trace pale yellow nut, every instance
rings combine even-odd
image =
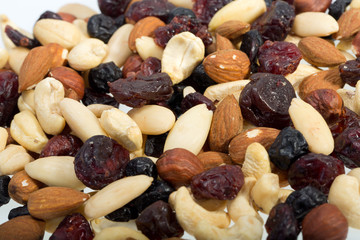
[[[81,19],[76,19],[71,23],[73,24],[79,29],[82,34],[81,36],[81,40],[83,40],[89,38],[90,38],[90,37],[87,31],[87,22],[85,20]]]
[[[350,8],[358,8],[356,9],[360,8],[360,0],[352,0],[350,6]]]
[[[204,95],[204,96],[208,98],[212,101],[215,102],[219,102],[228,95],[233,94],[238,101],[240,96],[241,92],[244,88],[250,81],[251,80],[237,80],[239,81],[234,81],[230,82],[217,84],[210,86],[205,90]]]
[[[167,1],[173,4],[177,7],[181,7],[190,9],[192,10],[194,2],[195,1],[189,0],[169,0]]]
[[[306,64],[300,63],[295,71],[295,72],[292,73],[285,76],[286,79],[291,83],[295,90],[296,91],[298,91],[299,84],[307,77],[313,74],[321,71],[321,70],[315,67]]]
[[[8,61],[9,57],[8,51],[5,49],[0,48],[0,69],[1,69],[5,66]]]
[[[164,49],[156,44],[153,38],[145,36],[143,36],[141,37],[136,39],[135,42],[136,50],[137,52],[143,60],[144,60],[150,57],[154,57],[161,60],[163,55]]]
[[[45,221],[46,225],[45,226],[45,231],[49,233],[51,233],[55,232],[55,231],[59,225],[63,220],[65,217],[66,216],[62,216],[60,217],[59,217],[51,219]]]
[[[31,90],[27,90],[23,91],[18,99],[18,100],[17,104],[20,111],[28,110],[34,114],[35,116],[35,102],[34,93],[35,93],[34,89],[29,89]]]
[[[264,213],[269,214],[270,210],[277,204],[278,200],[280,187],[279,184],[279,178],[277,174],[269,173],[265,173],[267,174],[262,175],[260,179],[258,179],[251,191],[251,197],[254,201],[255,203]]]
[[[17,145],[9,144],[4,150],[0,152],[0,176],[3,175],[11,175],[19,171],[23,170],[25,165],[30,162],[34,160],[33,159],[26,151],[24,147]]]
[[[20,73],[20,69],[26,57],[30,51],[29,49],[21,47],[16,47],[9,50],[9,57],[8,61],[11,68],[14,72],[18,74]]]
[[[96,14],[98,14],[97,12],[85,5],[77,3],[68,3],[70,4],[66,4],[59,8],[58,12],[62,12],[71,14],[80,19],[85,19],[90,17]]]
[[[347,89],[341,88],[336,91],[341,97],[343,101],[345,107],[349,108],[350,110],[355,112],[357,111],[356,108],[355,104],[356,102],[355,98],[356,92],[352,89]]]
[[[338,50],[342,50],[346,51],[351,50],[352,46],[352,39],[348,40],[350,39],[341,39],[343,40],[339,40],[338,45],[337,43],[336,48],[340,49]]]
[[[114,106],[103,104],[91,104],[86,107],[90,110],[90,111],[94,113],[94,115],[98,118],[100,118],[103,111],[108,110],[115,108]]]
[[[360,168],[358,167],[359,168],[355,168],[350,171],[347,175],[349,176],[353,176],[353,177],[357,178],[357,179],[359,182],[360,184]]]
[[[267,150],[259,143],[256,142],[249,145],[246,150],[244,163],[243,163],[242,168],[242,172],[243,172],[245,177],[254,177],[258,180],[263,174],[267,173],[271,173],[271,169],[269,156]]]
[[[143,240],[149,240],[149,238],[148,238],[140,232],[130,228],[124,227],[118,226],[120,227],[115,227],[107,228],[103,230],[95,236],[94,240],[126,240],[130,239]]]
[[[288,34],[284,41],[287,42],[289,42],[295,44],[297,47],[298,45],[298,44],[302,38],[298,36],[294,35]]]
[[[197,92],[196,91],[192,86],[188,86],[184,88],[183,91],[183,98],[184,98],[189,94]]]
[[[360,112],[360,83],[358,82],[357,82],[355,90],[354,106],[355,113],[356,112],[358,115]]]
[[[348,51],[342,50],[339,51],[343,54],[347,61],[354,60],[356,59],[356,57]]]
[[[127,222],[117,222],[109,220],[108,219],[103,217],[104,218],[99,218],[91,220],[90,223],[92,229],[95,234],[96,235],[106,228],[117,227],[124,227],[129,228],[135,230],[137,230],[137,227],[135,223],[135,220],[130,220]]]
[[[0,128],[0,152],[4,150],[5,149],[8,137],[8,132],[5,128],[1,127]]]
[[[290,189],[280,189],[279,192],[279,202],[284,203],[289,195],[294,191]]]
[[[326,13],[320,12],[302,12],[304,13],[297,14],[295,18],[292,30],[296,35],[303,37],[315,36],[319,37],[328,36],[335,33],[339,30],[339,26],[336,20],[330,15]]]

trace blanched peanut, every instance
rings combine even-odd
[[[1,127],[0,128],[0,152],[4,150],[5,149],[8,137],[8,132],[5,128]]]
[[[33,89],[28,90],[23,91],[18,99],[18,100],[17,104],[20,111],[24,111],[27,110],[31,112],[35,115],[35,100],[34,96],[35,90]]]
[[[33,159],[26,151],[24,147],[17,145],[10,144],[1,152],[0,153],[0,176],[3,175],[8,175],[13,174],[19,171],[23,170],[25,165],[33,160]]]
[[[30,51],[29,49],[21,47],[16,47],[10,50],[9,51],[9,64],[11,68],[14,72],[18,74],[20,73],[20,69],[26,57]]]
[[[137,52],[143,60],[147,59],[149,57],[153,57],[157,58],[161,60],[162,58],[163,53],[164,49],[157,45],[156,44],[153,38],[145,36],[141,36],[143,37],[138,38],[135,40],[136,50]]]
[[[302,37],[315,36],[319,37],[328,36],[335,33],[339,30],[339,26],[337,22],[331,15],[321,12],[304,12],[296,15],[292,29],[295,34]]]
[[[193,7],[194,2],[191,0],[169,0],[167,1],[173,4],[177,7],[181,7],[185,8],[192,9]]]
[[[78,26],[78,28],[82,34],[81,36],[81,40],[83,40],[89,38],[90,38],[90,37],[87,31],[87,22],[85,20],[81,19],[76,19],[71,23],[74,24],[77,28]]]
[[[77,3],[68,3],[70,4],[63,5],[63,6],[59,8],[58,12],[62,12],[71,14],[80,19],[85,19],[97,14],[97,12],[85,5]]]

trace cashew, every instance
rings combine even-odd
[[[18,100],[17,104],[20,111],[28,110],[34,114],[35,116],[35,108],[34,89],[32,89],[23,91],[18,99]]]
[[[257,206],[261,209],[268,215],[273,206],[277,204],[279,197],[279,192],[280,188],[279,183],[279,179],[278,175],[271,173],[267,173],[263,175],[262,175],[260,179],[258,179],[251,191],[251,196]]]
[[[280,189],[279,192],[279,202],[284,203],[289,195],[294,191],[290,189]]]
[[[68,156],[52,156],[48,157],[40,158],[34,161],[29,163],[25,166],[25,170],[28,175],[32,178],[44,183],[49,186],[53,186],[73,188],[79,190],[85,189],[85,186],[77,177],[75,173],[74,166],[74,157]]]
[[[342,89],[338,89],[337,92],[341,97],[343,101],[345,107],[346,107],[355,112],[356,112],[356,106],[355,108],[356,102],[355,97],[356,93],[355,91],[351,89],[347,89],[341,88]]]
[[[360,168],[355,168],[351,170],[347,175],[355,177],[359,182],[360,184]]]
[[[267,173],[271,173],[270,161],[268,153],[266,149],[259,143],[256,142],[249,145],[246,150],[244,164],[243,162],[242,170],[244,174],[245,177],[254,177],[258,180],[263,174]]]
[[[222,229],[218,227],[212,225],[205,219],[201,219],[197,225],[194,231],[194,235],[197,240],[235,240],[233,239],[242,240],[261,240],[263,232],[262,222],[257,218],[253,216],[241,216],[235,223],[232,227],[226,229]]]
[[[33,160],[33,159],[26,151],[22,146],[10,144],[1,152],[0,153],[0,176],[3,175],[8,175],[13,174],[19,171],[23,170],[25,165]]]
[[[156,44],[153,38],[145,36],[141,36],[143,37],[138,38],[135,40],[136,50],[137,52],[143,60],[147,59],[149,57],[153,57],[157,58],[161,60],[164,50],[163,48],[157,45]]]
[[[48,139],[42,129],[38,121],[30,111],[26,110],[15,115],[11,123],[10,128],[10,133],[13,139],[25,148],[36,153],[40,153],[42,149],[48,141]]]
[[[302,37],[315,36],[319,37],[328,36],[339,31],[339,26],[336,20],[331,15],[321,12],[302,12],[304,13],[297,14],[295,18],[292,30],[295,34]]]
[[[62,12],[71,14],[80,19],[85,19],[97,14],[97,12],[85,5],[77,3],[68,3],[70,4],[63,5],[63,6],[59,8],[58,12]]]
[[[204,92],[204,96],[208,98],[212,101],[214,102],[216,101],[220,102],[222,99],[231,94],[233,94],[238,101],[239,99],[241,91],[245,88],[244,87],[251,81],[249,80],[238,80],[238,81],[216,84],[208,87]]]
[[[8,132],[5,128],[1,127],[0,128],[0,152],[2,152],[5,148],[7,143],[8,137]]]
[[[66,216],[63,216],[59,217],[51,219],[45,221],[46,225],[45,226],[45,231],[51,233],[55,232],[55,231],[59,225],[63,220],[65,217]]]
[[[351,50],[352,46],[352,39],[341,39],[343,40],[339,40],[338,45],[337,43],[336,48],[340,49],[338,50],[342,50],[346,51]]]
[[[184,88],[183,91],[183,98],[184,98],[189,94],[197,92],[196,91],[192,86],[188,86]]]
[[[64,98],[65,93],[64,88],[62,83],[54,78],[49,77],[44,79],[37,84],[34,92],[35,110],[37,118],[43,130],[48,134],[52,135],[56,135],[61,133],[65,126],[65,120],[62,116],[59,106],[59,102]]]
[[[208,211],[196,203],[192,198],[187,188],[183,186],[179,188],[176,192],[175,199],[172,204],[175,210],[177,219],[179,223],[183,228],[186,231],[191,234],[194,234],[196,226],[202,219],[206,219],[211,225],[222,228],[225,228],[229,226],[230,222],[229,216],[223,211]],[[171,198],[168,199],[171,200]]]
[[[317,72],[320,72],[321,70],[312,66],[305,64],[301,64],[303,63],[299,64],[295,72],[292,73],[285,76],[287,80],[291,83],[296,91],[298,91],[298,87],[301,82],[302,81],[307,77]]]
[[[108,47],[105,43],[98,39],[93,38],[89,38],[82,41],[78,44],[69,52],[68,59],[69,65],[76,70],[81,71],[85,71],[95,67],[99,65],[104,59],[107,55],[109,51]]]
[[[170,77],[175,85],[188,77],[199,63],[203,60],[205,53],[205,47],[201,39],[197,37],[193,34],[189,32],[183,32],[176,35],[170,39],[165,48],[163,54],[161,62],[162,70],[160,71],[167,73]]]
[[[90,104],[92,105],[88,105],[87,108],[98,118],[100,118],[103,111],[108,110],[115,108],[114,106],[103,104]]]
[[[192,9],[193,7],[194,2],[191,0],[169,0],[167,1],[173,4],[177,7],[181,7],[185,8]]]
[[[91,226],[95,234],[97,234],[103,230],[107,228],[114,227],[126,227],[135,230],[137,230],[137,226],[136,225],[135,220],[131,220],[127,222],[117,222],[109,220],[108,219],[103,217],[104,218],[99,218],[91,220],[90,223]]]
[[[149,240],[147,237],[140,232],[126,227],[124,227],[118,226],[120,227],[115,227],[107,228],[103,230],[95,236],[94,240],[127,240],[131,239],[142,240]]]
[[[10,50],[9,51],[9,59],[8,61],[11,68],[15,73],[19,74],[20,72],[21,67],[26,57],[30,51],[29,49],[21,47],[16,47]]]
[[[5,49],[0,48],[0,69],[4,68],[4,67],[8,61],[9,57],[8,51]]]

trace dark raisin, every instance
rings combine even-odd
[[[109,87],[107,83],[108,82],[114,82],[114,81],[119,79],[122,77],[122,73],[121,69],[117,66],[116,66],[114,62],[109,62],[107,63],[103,63],[94,68],[91,69],[89,73],[88,79],[90,87],[96,91],[100,93],[108,93],[109,91]]]
[[[243,117],[257,126],[266,127],[271,127],[281,129],[290,125],[291,120],[288,111],[292,99],[296,97],[294,89],[289,81],[284,77],[285,76],[265,73],[256,73],[251,76],[251,80],[245,87],[241,93],[240,98],[240,106]]]
[[[172,9],[169,14],[168,16],[167,23],[170,23],[174,17],[179,16],[183,16],[183,15],[187,16],[191,18],[196,18],[196,16],[194,12],[190,9],[182,7],[177,7],[173,9]]]
[[[150,76],[145,76],[140,74],[123,79],[120,79],[114,82],[109,83],[110,91],[118,102],[126,105],[130,107],[140,107],[146,104],[153,104],[157,102],[167,101],[171,96],[173,92],[172,85],[172,81],[167,73],[157,73]]]
[[[351,0],[336,0],[334,1],[333,1],[329,8],[329,12],[328,14],[335,18],[337,20],[339,19],[341,15],[345,12],[346,7],[351,3]]]
[[[30,49],[34,48],[35,47],[40,46],[40,42],[35,39],[32,39],[26,36],[17,30],[16,30],[9,25],[6,25],[5,30],[5,32],[7,36],[16,46],[20,47],[24,47]]]
[[[206,26],[201,24],[198,19],[189,17],[190,16],[183,15],[179,16],[175,16],[170,23],[165,26],[157,28],[154,33],[155,35],[155,43],[160,46],[165,47],[169,40],[174,36],[179,33],[188,31],[192,33],[196,36],[200,38],[203,42],[205,46],[209,46],[213,42],[211,34],[208,31]]]
[[[117,17],[113,20],[115,20],[115,24],[117,28],[119,28],[125,24],[126,23],[125,18],[125,16],[123,15],[121,15]]]
[[[137,217],[136,224],[137,228],[145,235],[149,238],[153,240],[160,240],[165,238],[176,237],[180,237],[183,235],[184,231],[178,222],[176,216],[175,212],[173,211],[168,203],[162,201],[158,201],[147,207],[144,211],[143,210],[138,218]]]
[[[205,72],[203,64],[201,63],[195,68],[189,77],[181,82],[180,85],[185,86],[191,86],[198,92],[202,94],[205,92],[205,91],[209,86],[217,84],[217,83],[212,80]]]
[[[218,10],[219,10],[224,6],[231,2],[231,0],[196,0],[193,6],[193,10],[195,14],[201,22],[202,24],[207,25]]]
[[[41,158],[51,156],[75,156],[83,144],[83,142],[77,137],[73,135],[67,134],[63,135],[61,135],[53,136],[47,143],[42,150],[39,157]]]
[[[295,11],[294,7],[286,2],[282,1],[276,1],[272,3],[270,8],[252,24],[252,29],[258,30],[261,35],[264,41],[268,40],[275,41],[283,41],[291,30],[295,17]]]
[[[210,199],[227,200],[231,200],[235,198],[237,194],[240,190],[244,183],[244,176],[239,166],[231,165],[225,165],[210,169],[206,171],[194,176],[191,181],[191,191],[196,199]]]
[[[102,13],[105,15],[112,17],[117,17],[123,14],[128,6],[131,0],[98,0],[98,5],[101,12]]]
[[[163,152],[164,145],[167,137],[168,133],[163,133],[165,134],[157,135],[148,135],[146,140],[144,153],[148,156],[157,157],[157,158],[160,157]]]
[[[332,133],[334,139],[347,128],[354,127],[360,127],[360,115],[359,117],[356,113],[345,107],[343,113],[339,118],[338,121],[330,125],[330,129]]]
[[[7,204],[10,200],[10,197],[8,191],[8,186],[10,181],[10,177],[6,175],[2,175],[4,176],[0,176],[0,208],[3,205]]]
[[[358,58],[355,60],[350,60],[343,64],[342,64],[339,66],[340,76],[343,81],[351,86],[355,87],[358,80],[360,80],[360,59]]]
[[[339,175],[345,173],[344,164],[338,159],[331,156],[326,155],[322,154],[308,153],[295,161],[291,166],[288,173],[288,180],[290,184],[293,189],[298,190],[307,186],[311,186],[316,188],[323,192],[324,194],[328,194],[331,185],[335,178]]]
[[[161,60],[158,59],[154,57],[149,57],[142,62],[140,66],[140,73],[144,75],[145,76],[150,76],[156,73],[161,73]]]
[[[292,208],[291,206],[285,203],[281,203],[276,205],[272,208],[270,212],[267,220],[265,224],[265,227],[268,234],[267,240],[296,240],[300,230]]]
[[[97,14],[92,16],[91,16],[87,24],[87,29],[88,33],[91,37],[100,39],[101,40],[105,43],[107,43],[108,42],[110,38],[117,29],[117,27],[114,19],[108,16],[101,14]]]
[[[258,59],[260,65],[258,71],[260,72],[264,72],[276,74],[285,75],[292,73],[296,70],[302,58],[301,52],[300,51],[295,44],[287,42],[279,41],[281,42],[275,42],[267,41],[259,48]]]
[[[261,46],[263,45],[263,41],[261,35],[258,30],[254,29],[252,29],[243,35],[242,43],[240,49],[242,51],[247,54],[251,63],[251,72],[255,73],[258,70],[257,57],[260,46]]]
[[[87,139],[76,155],[74,162],[76,176],[87,186],[93,189],[101,189],[107,185],[125,176],[125,170],[126,164],[130,161],[129,156],[129,152],[114,140],[108,137],[101,135],[97,135]]]
[[[335,147],[334,151],[337,157],[343,161],[346,166],[350,168],[359,167],[360,165],[360,127],[350,127],[346,129],[335,138]]]
[[[308,153],[308,145],[303,135],[297,130],[291,127],[287,127],[282,129],[272,145],[268,151],[271,162],[275,164],[275,166],[282,170],[288,170],[291,164],[304,154]]]
[[[169,14],[172,9],[176,7],[175,6],[167,1],[168,0],[144,0],[140,1],[137,1],[131,4],[125,14],[126,19],[130,22],[133,23],[137,22],[142,19],[149,16],[153,16],[157,17],[163,21],[166,22]]]
[[[23,205],[25,206],[22,206],[11,209],[8,215],[8,219],[10,220],[14,218],[19,216],[30,215],[29,211],[28,210],[27,205]]]
[[[61,222],[55,231],[50,237],[49,240],[65,240],[63,239],[70,240],[91,240],[95,237],[91,229],[90,225],[84,216],[83,216],[79,213],[73,213],[73,214],[66,216]]]
[[[195,93],[191,93],[186,95],[183,99],[181,103],[181,108],[183,112],[187,112],[186,111],[194,106],[201,104],[206,104],[208,110],[215,111],[216,108],[213,102],[209,99],[200,93],[196,92]]]
[[[41,14],[38,20],[45,19],[52,19],[63,20],[62,17],[58,14],[54,12],[50,11],[45,11],[45,12]]]
[[[139,175],[143,174],[155,178],[153,179],[157,179],[158,174],[157,173],[157,169],[155,164],[150,158],[144,157],[139,157],[132,159],[127,165],[125,169],[125,175],[128,176],[132,176]]]
[[[8,70],[3,70],[5,71],[0,71],[0,126],[4,127],[5,126],[9,126],[11,121],[18,110],[17,107],[17,101],[19,96],[18,89],[19,84],[18,81],[18,75],[12,71]]]
[[[327,198],[326,195],[317,189],[311,186],[307,186],[307,187],[295,191],[290,194],[286,200],[285,204],[286,203],[292,206],[295,216],[299,223],[300,224],[308,212],[315,207],[327,202]]]
[[[138,215],[138,210],[137,210],[132,202],[130,202],[124,206],[112,212],[104,217],[112,221],[119,222],[127,222],[129,221],[137,218],[139,214]]]
[[[99,93],[89,88],[85,88],[85,92],[83,97],[82,99],[82,103],[86,106],[93,104],[102,104],[109,105],[113,106],[117,108],[119,107],[119,103],[115,100],[115,98],[107,94],[103,93]]]
[[[167,104],[177,117],[179,117],[182,113],[181,106],[181,102],[183,98],[183,90],[186,86],[180,83],[173,86],[174,93],[173,94],[169,100],[168,99]]]

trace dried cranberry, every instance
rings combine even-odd
[[[116,66],[114,62],[110,62],[106,63],[103,63],[94,68],[91,69],[88,76],[88,80],[90,87],[100,93],[108,93],[109,91],[109,87],[107,83],[108,82],[114,82],[114,81],[119,79],[122,77],[122,73],[121,69],[117,66]]]
[[[346,129],[335,138],[335,147],[334,151],[337,157],[339,157],[344,163],[347,167],[351,168],[355,168],[360,166],[360,127],[350,127]]]
[[[177,7],[173,9],[172,9],[169,14],[168,16],[167,23],[170,23],[174,17],[179,16],[184,16],[184,15],[195,19],[196,17],[195,13],[190,9],[182,7]]]
[[[191,185],[191,190],[193,194],[196,199],[209,199],[230,200],[234,199],[240,190],[244,183],[244,176],[239,166],[231,165],[225,165],[210,169],[197,175],[192,178]]]
[[[125,175],[128,176],[132,176],[139,175],[143,174],[155,178],[153,179],[157,179],[158,173],[157,174],[157,169],[155,164],[150,158],[144,157],[137,157],[133,159],[126,165],[125,171]]]
[[[7,36],[16,46],[20,47],[24,47],[30,49],[41,45],[40,44],[36,39],[32,39],[26,36],[17,30],[11,27],[10,25],[6,25],[5,30],[5,32]]]
[[[125,78],[130,77],[130,76],[135,74],[140,71],[141,67],[141,65],[143,62],[142,58],[137,54],[135,54],[128,57],[123,66],[122,70],[123,74],[123,78]]]
[[[131,0],[98,0],[98,5],[101,12],[102,13],[105,15],[112,17],[117,17],[123,14],[128,6]]]
[[[101,135],[97,135],[87,139],[76,155],[74,162],[76,176],[87,186],[93,189],[101,189],[107,185],[125,176],[125,170],[126,164],[130,161],[129,152],[114,140],[108,137]]]
[[[356,113],[345,107],[344,108],[343,114],[339,117],[338,121],[330,125],[330,129],[334,138],[335,138],[347,128],[354,127],[360,127],[360,115],[359,117]]]
[[[340,76],[343,81],[351,86],[355,87],[358,80],[360,80],[360,59],[358,58],[355,60],[350,60],[343,64],[342,64],[339,66]]]
[[[8,186],[10,181],[10,177],[6,175],[2,175],[4,176],[0,176],[0,207],[5,204],[6,204],[10,201],[10,197],[8,191]]]
[[[74,213],[71,215],[69,215],[64,218],[59,225],[55,231],[48,240],[65,240],[63,239],[70,240],[91,240],[95,237],[86,218],[79,213]]]
[[[186,95],[183,99],[181,103],[181,108],[183,112],[187,112],[186,111],[194,106],[201,104],[206,104],[207,108],[212,111],[215,111],[216,108],[213,102],[209,99],[200,93],[196,92],[195,93],[191,93]]]
[[[87,24],[87,31],[90,36],[94,38],[97,38],[101,40],[106,43],[108,42],[110,38],[117,29],[117,27],[114,19],[110,17],[103,14],[98,14],[91,16]]]
[[[196,0],[193,6],[193,10],[195,14],[201,22],[203,24],[208,25],[208,24],[217,11],[221,9],[224,6],[232,1],[233,0]]]
[[[137,218],[136,223],[137,228],[145,235],[149,238],[155,240],[160,240],[166,238],[176,237],[180,237],[183,235],[184,231],[178,222],[175,214],[168,203],[161,201],[157,201],[149,206],[143,211],[141,213],[139,217]]]
[[[141,1],[137,1],[131,4],[125,14],[126,19],[130,22],[133,23],[137,22],[142,19],[149,16],[153,16],[157,17],[163,21],[166,22],[169,14],[171,10],[176,7],[171,3],[170,3],[166,0],[143,0]]]
[[[45,19],[52,19],[63,20],[62,17],[58,14],[54,12],[50,11],[45,11],[45,12],[41,14],[38,20]]]
[[[251,72],[255,73],[258,70],[257,57],[260,46],[264,45],[263,44],[263,41],[261,35],[258,30],[254,29],[252,29],[243,35],[242,42],[240,49],[242,51],[247,54],[251,63]]]
[[[18,111],[17,106],[17,101],[19,96],[18,89],[19,84],[18,81],[18,75],[12,71],[8,70],[3,70],[5,71],[0,71],[0,126],[9,126],[10,123],[17,111]]]
[[[285,75],[292,73],[296,70],[299,64],[302,57],[301,53],[295,44],[287,42],[279,41],[281,42],[276,42],[266,41],[259,49],[258,57],[260,65],[258,72],[264,72],[276,74]]]
[[[345,12],[346,7],[351,3],[351,0],[336,0],[334,1],[333,1],[329,8],[329,14],[337,20],[339,19],[341,15]]]
[[[159,158],[163,152],[164,146],[168,133],[163,133],[165,134],[157,135],[148,135],[146,140],[144,154],[145,152],[146,156],[150,156]]]
[[[22,206],[18,207],[17,207],[10,210],[8,217],[9,221],[10,220],[14,218],[19,216],[30,215],[29,211],[28,210],[27,205]]]
[[[67,134],[65,135],[60,135],[54,136],[50,139],[42,150],[39,157],[41,158],[51,156],[75,156],[83,144],[83,142],[77,137],[73,135]]]
[[[119,107],[119,103],[115,100],[115,98],[111,96],[104,93],[102,93],[96,92],[96,91],[89,88],[85,88],[85,92],[82,101],[82,103],[86,106],[93,104],[102,104],[109,105],[113,106],[117,108]]]
[[[149,57],[142,62],[140,66],[140,73],[144,75],[145,76],[150,76],[156,73],[161,73],[161,61],[158,59],[154,57]]]
[[[335,178],[339,175],[345,173],[344,164],[338,159],[331,156],[326,155],[322,154],[308,153],[297,160],[292,164],[289,170],[288,175],[288,180],[290,184],[293,189],[298,190],[307,186],[311,186],[316,188],[323,192],[324,194],[328,194],[331,185]]]
[[[296,97],[294,89],[289,81],[281,75],[270,74],[266,73],[256,73],[251,76],[251,82],[247,84],[241,93],[240,98],[240,107],[244,118],[257,126],[270,127],[281,129],[290,125],[290,117],[288,111],[292,99]]]
[[[294,7],[286,2],[282,1],[275,1],[267,11],[252,24],[252,29],[257,29],[262,36],[264,41],[268,40],[275,41],[283,41],[291,30],[295,17],[295,11]]]

